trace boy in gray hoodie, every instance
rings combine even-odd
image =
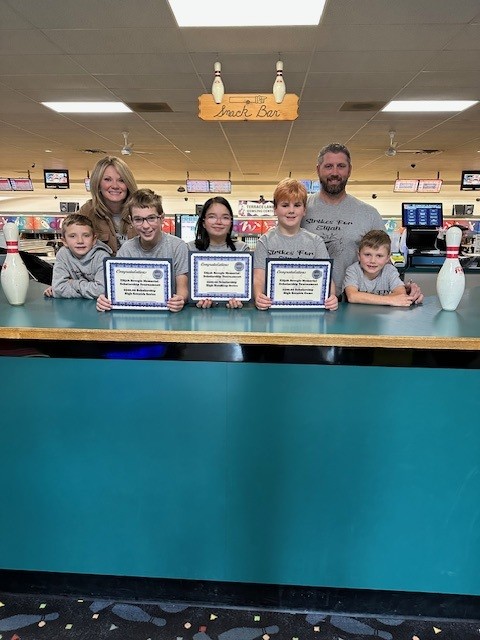
[[[113,253],[108,246],[97,239],[90,219],[83,215],[75,213],[67,216],[62,225],[62,238],[64,246],[60,248],[57,254],[53,269],[52,285],[45,290],[45,296],[60,298],[83,298],[95,299],[104,292],[104,259]]]

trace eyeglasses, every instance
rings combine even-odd
[[[205,220],[209,222],[220,222],[223,224],[229,224],[233,221],[229,215],[224,215],[217,217],[216,215],[212,214],[208,214],[205,216]]]
[[[131,218],[132,222],[134,226],[142,226],[144,222],[146,222],[150,225],[154,225],[157,224],[161,216],[157,215],[149,215],[151,216],[143,217],[138,217],[136,216]]]

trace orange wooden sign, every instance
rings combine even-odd
[[[212,94],[202,94],[199,98],[199,117],[206,121],[256,121],[260,122],[277,121],[292,121],[298,117],[298,96],[294,94],[286,94],[281,104],[277,104],[273,94],[225,94],[220,104],[215,103]]]

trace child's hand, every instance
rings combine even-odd
[[[259,293],[261,294],[258,294],[255,300],[255,304],[258,310],[266,310],[270,308],[272,304],[272,300],[263,293]]]
[[[395,295],[389,296],[390,304],[392,306],[397,306],[397,307],[401,306],[406,307],[411,306],[415,302],[414,298],[410,295],[404,294]]]
[[[234,309],[238,309],[243,307],[243,305],[241,301],[236,299],[231,299],[226,303],[226,307],[229,308]]]
[[[44,295],[48,297],[53,297],[53,288],[51,285],[44,290]]]
[[[325,309],[332,311],[337,310],[338,308],[338,299],[336,295],[335,294],[331,294],[325,301]]]
[[[173,312],[178,312],[182,310],[184,306],[185,302],[184,298],[178,294],[174,294],[167,302],[167,306],[170,311]]]
[[[409,281],[405,286],[407,293],[410,297],[412,301],[412,303],[419,304],[423,303],[424,295],[420,288],[415,282]]]
[[[204,309],[209,308],[213,305],[213,301],[210,299],[204,299],[197,301],[196,306],[198,308],[202,308]]]
[[[96,307],[97,311],[106,312],[106,311],[110,311],[112,307],[111,301],[103,294],[102,294],[97,298]]]

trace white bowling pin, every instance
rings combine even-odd
[[[276,103],[280,104],[283,100],[286,93],[286,87],[283,76],[283,62],[279,60],[276,64],[276,78],[273,87],[273,93]]]
[[[224,94],[224,85],[221,76],[221,62],[214,62],[214,69],[215,75],[212,86],[212,95],[214,99],[215,103],[220,104],[222,101]]]
[[[20,305],[24,304],[27,294],[29,283],[29,275],[25,265],[19,254],[18,247],[18,228],[15,223],[6,222],[3,229],[7,247],[7,254],[1,270],[1,285],[7,299],[11,305]]]
[[[446,233],[446,258],[438,274],[436,285],[438,295],[442,309],[452,311],[456,309],[462,297],[465,287],[465,277],[463,269],[458,258],[459,247],[462,239],[462,230],[457,227],[450,227]]]

